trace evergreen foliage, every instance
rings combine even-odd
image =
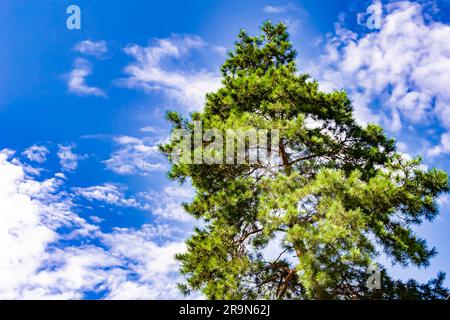
[[[224,133],[227,129],[250,128],[280,130],[280,155],[278,163],[213,164],[197,164],[175,163],[170,155],[179,141],[175,139],[160,147],[172,163],[169,177],[182,182],[188,180],[196,190],[195,200],[183,206],[188,213],[204,222],[187,241],[187,252],[176,256],[181,263],[181,271],[186,277],[186,282],[179,285],[183,292],[200,291],[209,299],[443,299],[450,294],[443,286],[444,273],[424,285],[412,280],[406,283],[390,278],[385,268],[378,263],[381,252],[399,265],[425,267],[437,252],[414,233],[413,227],[434,219],[439,212],[436,200],[439,194],[449,191],[448,175],[442,170],[424,170],[420,158],[408,160],[396,151],[395,141],[387,137],[381,127],[373,124],[361,126],[354,119],[352,105],[345,91],[321,92],[317,82],[298,72],[295,61],[296,55],[289,38],[285,25],[266,22],[261,28],[261,36],[251,36],[242,30],[235,47],[222,67],[223,85],[217,92],[208,94],[204,111],[191,114],[189,120],[174,112],[167,113],[174,129],[184,129],[192,134],[194,121],[201,121],[204,129],[217,128]],[[366,282],[374,265],[381,271],[381,290],[369,289]],[[279,243],[279,252],[269,259],[265,253],[266,246],[277,247],[274,243]]]

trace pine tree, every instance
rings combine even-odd
[[[298,72],[295,61],[296,55],[289,38],[285,25],[266,22],[261,27],[261,36],[251,36],[241,30],[235,48],[221,68],[223,78],[222,86],[217,92],[208,94],[203,112],[192,113],[188,119],[175,112],[167,113],[174,129],[181,129],[194,136],[194,121],[201,121],[203,132],[214,127],[225,134],[227,129],[251,128],[279,130],[279,161],[268,163],[246,161],[238,165],[195,163],[175,161],[173,153],[180,139],[176,137],[160,148],[173,164],[168,177],[181,182],[190,181],[196,190],[194,201],[183,205],[187,212],[202,222],[187,242],[187,252],[177,255],[187,282],[179,285],[183,292],[200,291],[209,299],[436,299],[448,297],[449,291],[443,287],[444,273],[424,285],[412,280],[405,283],[390,278],[385,268],[378,262],[381,252],[399,265],[425,267],[437,252],[413,232],[412,227],[434,219],[439,212],[436,200],[440,193],[450,191],[446,172],[436,169],[424,170],[420,158],[408,160],[396,151],[395,141],[387,137],[380,126],[372,124],[361,126],[354,119],[352,105],[345,91],[322,92],[309,76]],[[367,281],[373,267],[381,271],[381,290],[368,288]],[[203,148],[212,142],[203,142]]]

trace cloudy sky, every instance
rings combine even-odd
[[[340,1],[158,1],[65,1],[3,0],[0,5],[0,205],[0,298],[113,299],[153,299],[182,298],[175,287],[180,278],[173,255],[184,250],[183,242],[196,224],[180,207],[180,203],[191,200],[193,192],[189,185],[177,185],[166,178],[168,165],[155,146],[169,137],[169,127],[164,118],[166,110],[176,110],[185,114],[201,109],[205,93],[220,87],[219,68],[241,27],[254,34],[265,19],[287,23],[297,51],[300,69],[320,81],[323,90],[347,89],[353,101],[357,120],[362,123],[373,122],[381,124],[397,141],[398,148],[409,156],[423,155],[428,168],[435,166],[450,171],[450,0],[404,2]],[[450,272],[450,251],[448,245],[450,230],[450,196],[440,198],[441,214],[432,224],[425,224],[416,231],[440,252],[426,270],[390,268],[392,275],[405,279],[412,276],[425,282],[440,270]],[[81,30],[68,30],[66,9],[71,3],[81,7]],[[371,29],[367,9],[371,4],[382,10],[380,28]]]

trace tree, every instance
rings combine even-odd
[[[298,72],[295,63],[296,54],[290,42],[285,25],[266,22],[261,26],[262,34],[254,37],[241,30],[235,49],[222,66],[223,84],[217,92],[208,94],[203,112],[192,113],[188,119],[175,112],[167,113],[174,129],[183,129],[193,141],[195,120],[202,123],[202,132],[214,128],[225,134],[227,129],[250,128],[279,130],[279,156],[269,163],[249,161],[250,149],[246,151],[246,162],[238,164],[212,164],[175,161],[174,155],[181,138],[173,136],[170,142],[160,147],[172,164],[169,177],[180,182],[189,181],[196,190],[194,201],[183,204],[187,212],[203,222],[187,242],[187,252],[176,255],[187,281],[179,286],[183,292],[200,291],[210,299],[356,299],[372,298],[425,299],[445,298],[449,293],[443,286],[444,274],[424,285],[412,280],[405,283],[390,278],[378,258],[381,252],[400,265],[426,267],[436,251],[414,233],[412,227],[437,216],[439,212],[436,200],[440,193],[449,191],[448,175],[437,169],[424,170],[419,157],[409,161],[396,151],[395,140],[387,138],[381,127],[373,124],[361,126],[354,120],[351,102],[344,91],[321,92],[317,82]],[[366,283],[374,267],[381,272],[381,290],[368,288]],[[200,146],[192,146],[193,154],[213,142],[203,141]]]

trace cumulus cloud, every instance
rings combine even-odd
[[[129,271],[138,277],[138,281],[123,281],[114,286],[109,293],[107,299],[155,299],[180,298],[181,296],[176,286],[176,280],[179,280],[178,269],[179,265],[174,259],[174,254],[185,251],[185,246],[183,242],[169,241],[161,245],[157,244],[153,240],[155,236],[155,229],[149,229],[144,227],[139,230],[129,229],[117,229],[111,234],[104,234],[104,243],[110,247],[110,252],[114,255],[126,257],[129,262]]]
[[[72,151],[75,147],[73,144],[67,145],[58,144],[58,151],[57,156],[59,157],[61,166],[64,171],[73,171],[77,169],[78,165],[78,161],[83,157],[74,153]]]
[[[132,45],[126,48],[125,52],[135,60],[132,63],[125,67],[124,71],[129,77],[118,82],[129,88],[141,89],[148,92],[155,91],[159,91],[174,99],[191,111],[200,109],[203,105],[206,93],[213,91],[219,88],[221,80],[217,74],[209,72],[205,70],[190,70],[182,66],[181,59],[186,59],[191,51],[209,47],[200,37],[194,36],[175,36],[165,39],[157,39],[155,45],[144,47],[137,45]],[[176,68],[170,66],[170,65],[175,63]]]
[[[12,153],[4,149],[0,154],[0,213],[2,217],[0,227],[0,243],[2,243],[2,254],[0,258],[0,298],[7,298],[12,299],[22,297],[24,293],[32,290],[35,285],[33,280],[36,272],[48,257],[47,245],[58,240],[59,236],[56,230],[63,226],[70,226],[75,223],[86,230],[94,230],[81,219],[72,215],[70,210],[71,202],[62,194],[56,194],[54,190],[58,189],[59,179],[53,179],[42,181],[37,181],[27,176],[22,166],[15,160],[10,160]],[[45,295],[50,293],[45,289]]]
[[[47,155],[49,151],[46,146],[38,145],[33,145],[24,151],[22,154],[25,157],[29,160],[35,162],[42,164],[43,163],[47,160]]]
[[[392,3],[384,7],[385,13],[380,30],[366,34],[358,34],[337,24],[335,35],[329,35],[325,44],[326,53],[321,58],[316,67],[310,66],[310,73],[321,82],[322,88],[326,90],[337,89],[346,89],[352,98],[357,119],[362,123],[377,122],[384,124],[391,131],[399,131],[406,125],[432,125],[437,120],[445,129],[450,130],[450,92],[448,88],[448,74],[450,74],[450,41],[450,26],[430,19],[421,4],[406,1]],[[444,133],[439,147],[430,150],[430,155],[437,155],[450,152],[448,135]]]
[[[89,55],[98,58],[104,57],[108,52],[107,44],[106,41],[97,41],[86,40],[79,42],[74,48],[74,50],[85,55]]]
[[[98,87],[90,86],[86,83],[86,78],[92,73],[92,69],[90,63],[86,60],[81,58],[77,58],[74,64],[74,68],[69,74],[67,78],[68,91],[82,96],[92,96],[107,97],[104,91]]]
[[[119,148],[119,149],[113,153],[109,159],[105,161],[105,163],[108,169],[116,173],[123,175],[137,174],[138,175],[147,175],[152,172],[158,171],[162,171],[167,169],[162,156],[158,149],[157,143],[150,143],[145,139],[127,136],[115,136],[114,141]]]
[[[139,228],[115,228],[109,232],[103,232],[99,227],[89,223],[78,215],[80,208],[75,202],[71,192],[65,191],[65,180],[57,176],[41,181],[26,174],[23,166],[11,150],[1,150],[0,155],[0,213],[2,220],[0,227],[0,242],[2,246],[2,254],[0,260],[0,299],[82,299],[87,293],[101,295],[106,299],[173,299],[182,298],[176,287],[176,282],[181,281],[174,255],[185,250],[182,238],[186,233],[173,227],[162,224],[156,225],[145,224]],[[91,190],[85,194],[90,197],[113,202],[117,200],[103,189],[100,193]],[[71,244],[63,244],[70,240]]]

